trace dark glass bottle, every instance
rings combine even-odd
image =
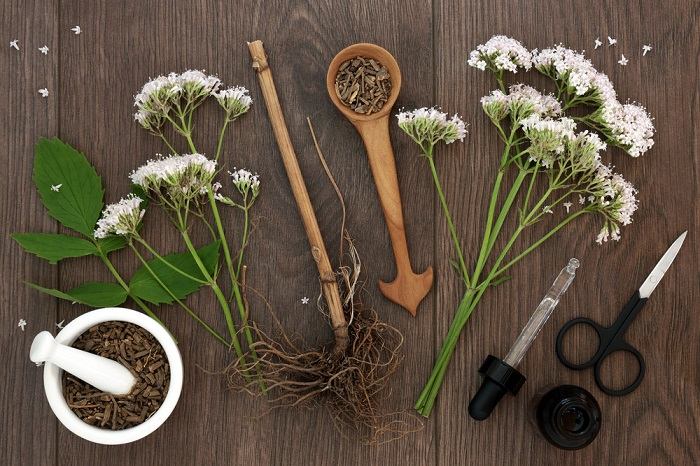
[[[580,387],[572,385],[561,385],[551,389],[542,395],[536,405],[535,416],[536,423],[541,433],[547,441],[561,449],[574,450],[583,448],[591,443],[596,438],[601,426],[601,410],[595,398],[587,391]]]

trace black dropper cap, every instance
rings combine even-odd
[[[479,389],[470,402],[468,410],[471,417],[476,420],[484,420],[489,417],[491,413],[499,401],[508,391],[515,396],[526,380],[526,377],[518,371],[500,359],[492,355],[488,355],[478,371],[483,377],[483,381]]]
[[[596,438],[601,426],[601,413],[599,405],[593,396],[583,388],[572,385],[561,385],[550,390],[542,397],[537,406],[536,416],[538,427],[547,441],[561,449],[574,450],[582,448],[588,445]]]

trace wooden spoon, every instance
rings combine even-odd
[[[380,290],[386,298],[400,305],[415,316],[418,305],[430,290],[433,280],[433,270],[430,266],[421,274],[414,273],[411,266],[405,232],[401,200],[394,156],[389,133],[390,112],[399,94],[401,83],[401,75],[397,62],[388,51],[374,44],[358,43],[345,48],[336,55],[330,64],[327,75],[327,90],[331,100],[345,117],[353,124],[363,140],[389,232],[396,264],[397,276],[391,283],[379,281]],[[358,56],[375,59],[387,68],[392,84],[390,96],[380,111],[369,115],[361,114],[344,105],[337,96],[335,89],[335,79],[341,63]]]

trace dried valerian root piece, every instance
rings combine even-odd
[[[392,85],[389,73],[386,67],[376,60],[359,56],[341,63],[335,79],[335,91],[337,96],[343,104],[349,107],[358,113],[370,115],[379,111],[388,100],[391,93]]]

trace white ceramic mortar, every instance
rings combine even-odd
[[[183,366],[180,353],[175,341],[165,328],[147,315],[125,308],[104,308],[89,312],[78,317],[65,326],[55,337],[56,341],[69,346],[83,333],[93,326],[103,322],[114,321],[128,322],[140,326],[152,334],[164,349],[170,367],[170,382],[168,392],[160,407],[153,415],[140,425],[118,431],[92,426],[79,419],[69,407],[63,395],[62,384],[63,370],[51,363],[46,363],[44,370],[44,387],[49,404],[54,413],[63,425],[78,436],[95,443],[112,445],[129,443],[140,439],[150,434],[163,424],[173,411],[180,397],[183,381]]]

